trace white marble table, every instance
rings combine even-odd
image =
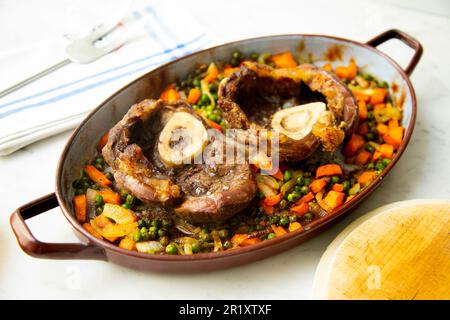
[[[387,29],[395,27],[407,32],[421,41],[425,49],[424,55],[412,77],[418,99],[418,113],[416,127],[410,144],[402,159],[383,184],[358,210],[319,236],[289,251],[266,260],[233,269],[198,275],[168,275],[139,272],[103,262],[87,261],[55,261],[34,259],[24,254],[19,248],[9,226],[9,214],[21,204],[52,191],[57,160],[70,132],[36,143],[0,160],[0,298],[96,298],[141,299],[228,298],[267,299],[311,298],[310,291],[315,269],[322,254],[335,235],[357,217],[372,209],[389,202],[417,198],[450,198],[450,192],[450,118],[450,69],[448,60],[450,25],[450,7],[448,1],[427,1],[427,9],[422,11],[417,0],[413,9],[405,7],[406,1],[280,1],[273,2],[232,0],[224,2],[214,1],[190,1],[189,7],[195,17],[224,40],[230,40],[264,34],[289,33],[322,33],[364,41]],[[77,241],[58,209],[30,220],[30,225],[37,238],[48,241]],[[397,42],[384,48],[402,63],[406,63],[411,53]],[[1,10],[13,10],[14,1],[0,2]]]

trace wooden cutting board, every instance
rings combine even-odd
[[[412,200],[399,202],[381,207],[360,218],[347,227],[330,245],[322,257],[316,271],[313,288],[314,297],[321,299],[450,299],[450,201],[438,200]]]

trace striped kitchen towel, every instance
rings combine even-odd
[[[160,65],[176,58],[212,45],[214,37],[200,26],[185,10],[173,9],[174,1],[147,1],[132,9],[121,22],[122,31],[126,33],[139,20],[142,27],[133,31],[133,39],[117,50],[92,63],[84,65],[72,63],[12,94],[0,99],[0,155],[7,155],[31,143],[74,127],[94,108],[109,96],[127,83]]]

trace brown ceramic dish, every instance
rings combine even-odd
[[[409,78],[422,54],[422,48],[419,42],[403,32],[396,30],[390,30],[365,43],[359,43],[354,41],[321,35],[281,35],[256,38],[229,43],[195,53],[164,65],[139,78],[120,90],[100,105],[83,121],[70,138],[61,156],[56,175],[56,192],[33,201],[17,209],[11,216],[11,225],[20,246],[29,255],[40,258],[59,259],[88,259],[109,261],[135,269],[182,273],[210,271],[240,265],[268,257],[293,247],[322,231],[338,218],[349,212],[377,188],[384,177],[395,165],[409,142],[414,126],[416,114],[416,97]],[[246,54],[253,52],[276,52],[289,51],[305,56],[312,56],[325,62],[341,57],[346,62],[353,56],[359,65],[366,66],[368,71],[391,83],[396,83],[397,95],[404,95],[404,115],[402,125],[406,128],[405,137],[398,152],[384,172],[378,179],[351,201],[335,212],[315,221],[304,232],[293,232],[279,238],[234,250],[230,250],[220,253],[210,253],[180,256],[176,255],[152,255],[125,250],[105,241],[99,240],[84,230],[71,213],[71,183],[79,174],[81,166],[92,158],[96,151],[97,138],[119,121],[131,105],[148,97],[154,98],[158,96],[164,86],[191,71],[197,63],[207,63],[211,61],[224,60],[236,49]],[[83,243],[45,243],[35,239],[24,221],[58,206]],[[394,38],[399,39],[414,50],[414,56],[404,71],[398,64],[375,47]]]

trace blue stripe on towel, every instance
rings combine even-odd
[[[195,38],[184,43],[175,46],[169,49],[164,50],[155,54],[150,55],[142,58],[137,59],[131,62],[108,69],[99,73],[82,78],[47,90],[18,99],[9,102],[4,104],[0,104],[0,109],[11,105],[29,100],[70,86],[76,84],[107,74],[138,63],[155,58],[161,56],[165,55],[175,50],[181,49],[191,44],[195,43],[207,35],[204,33]],[[200,46],[197,50],[202,48]]]
[[[37,103],[26,105],[22,107],[5,112],[0,115],[0,119],[4,118],[10,115],[20,112],[24,110],[35,108],[62,100],[77,94],[100,86],[111,82],[132,74],[146,69],[159,64],[166,62],[171,60],[166,58],[162,61],[152,63],[143,67],[138,68],[104,80],[88,85],[84,87],[67,92],[46,100]],[[194,49],[190,50],[185,53],[186,54],[196,51],[202,48],[211,42],[209,38],[206,42],[198,46]]]

